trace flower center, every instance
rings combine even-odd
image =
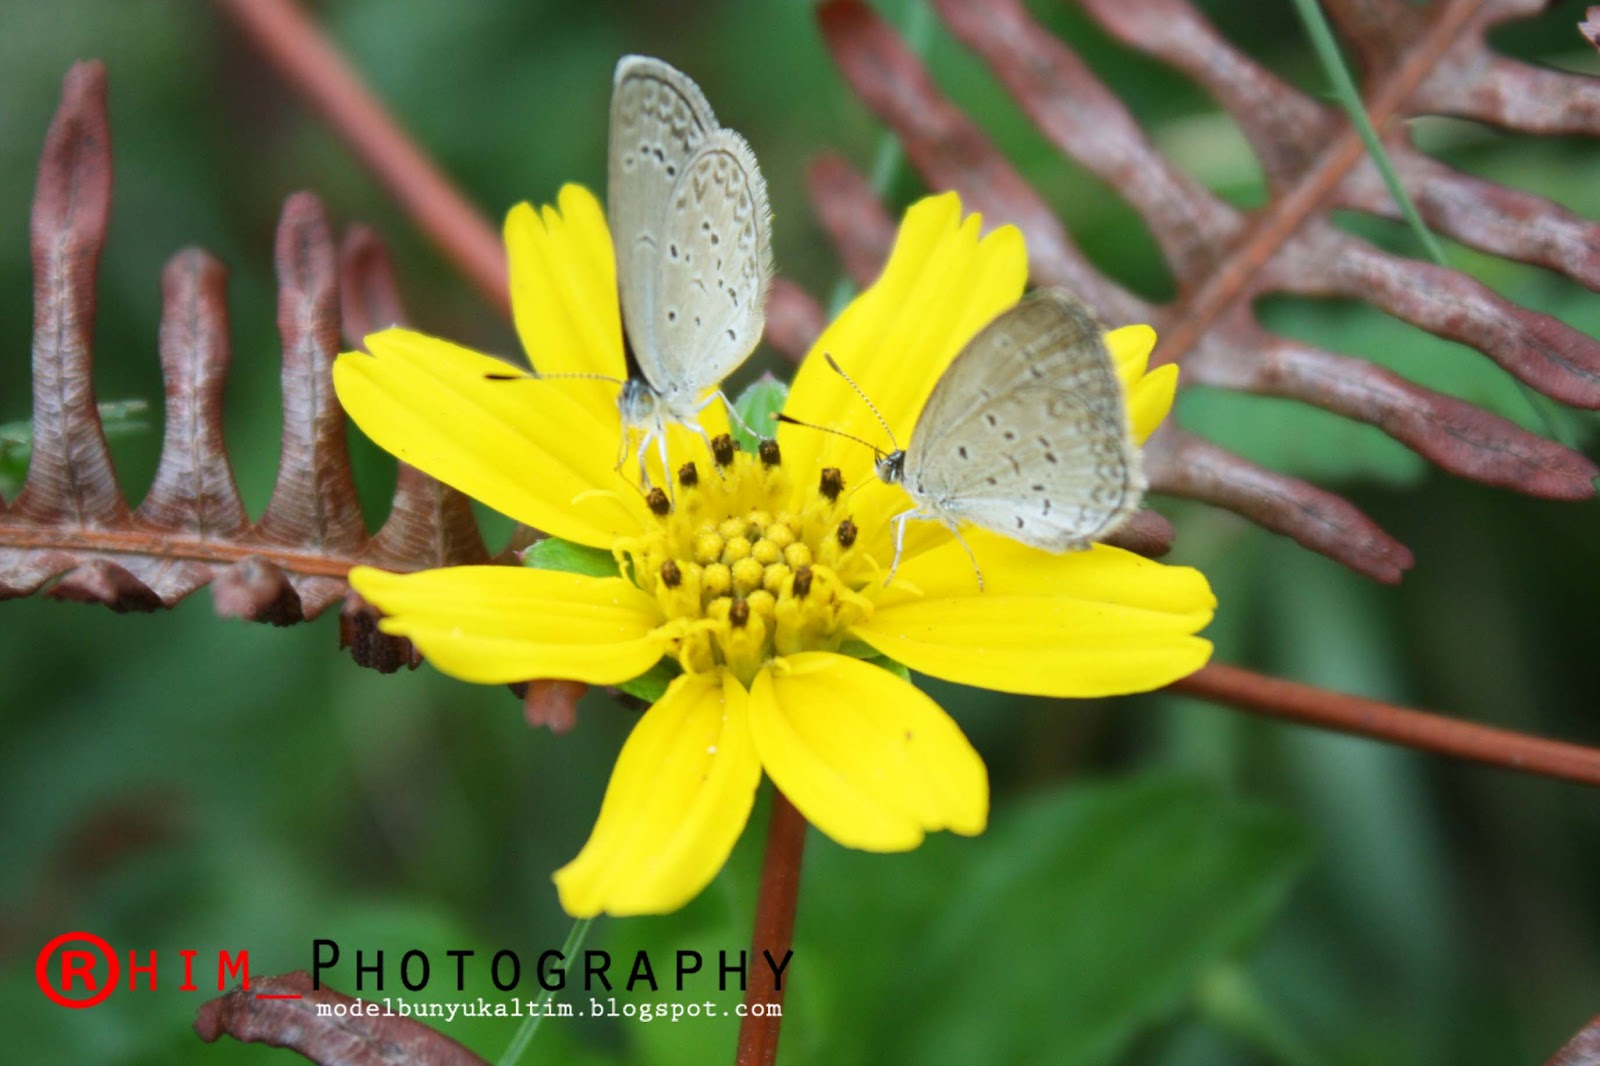
[[[857,591],[874,579],[875,565],[856,547],[857,531],[844,506],[843,480],[837,468],[824,469],[809,490],[798,492],[774,441],[763,441],[758,455],[746,454],[725,434],[712,441],[712,469],[702,470],[690,461],[679,468],[673,497],[658,488],[649,497],[655,522],[640,536],[618,545],[625,570],[640,588],[656,597],[668,621],[663,629],[672,639],[671,653],[688,673],[727,667],[747,686],[770,658],[807,650],[837,651],[849,626],[871,614],[871,602]]]

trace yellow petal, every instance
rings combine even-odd
[[[842,845],[876,851],[908,850],[920,843],[925,833],[943,828],[969,835],[983,831],[988,812],[988,780],[983,762],[954,722],[937,704],[909,683],[883,669],[849,657],[823,652],[808,652],[792,656],[758,674],[750,695],[750,728],[763,765],[774,782],[812,824]]]
[[[985,530],[966,527],[961,532],[982,568],[986,595],[1057,595],[1119,603],[1151,610],[1184,613],[1213,611],[1217,602],[1204,575],[1194,568],[1168,565],[1110,545],[1095,544],[1080,552],[1051,553]],[[902,572],[925,598],[954,599],[979,595],[972,562],[947,531],[943,543],[914,560],[902,564]],[[890,590],[880,601],[884,606],[902,602],[909,596]]]
[[[1142,324],[1135,324],[1109,331],[1104,334],[1104,341],[1115,365],[1125,391],[1130,390],[1146,370],[1149,357],[1156,344],[1157,336],[1152,327]]]
[[[761,772],[746,720],[747,693],[731,675],[720,672],[681,675],[636,724],[616,762],[594,830],[578,857],[553,875],[564,908],[575,917],[664,913],[678,908],[698,894],[718,873],[747,821]]]
[[[596,411],[617,406],[620,383],[627,375],[613,245],[602,206],[585,187],[569,183],[559,191],[559,207],[522,204],[509,211],[504,230],[509,259],[513,311],[518,333],[532,366],[539,375],[590,374],[613,378],[615,382],[559,379],[552,382]],[[702,436],[681,426],[668,426],[669,454],[674,470],[663,472],[653,443],[647,457],[653,485],[669,482],[677,466],[690,458],[703,467],[710,461]],[[707,405],[699,419],[708,439],[728,431],[728,420],[721,402]],[[639,440],[634,441],[625,460],[624,473],[636,477]],[[606,455],[614,463],[621,446],[619,435]]]
[[[1051,554],[979,530],[963,531],[983,571],[985,591],[979,594],[971,564],[958,544],[946,544],[902,565],[901,574],[922,593],[921,597],[895,588],[885,595],[870,618],[852,627],[855,635],[883,653],[925,674],[964,684],[1010,692],[1065,697],[1091,697],[1152,690],[1193,672],[1209,659],[1211,644],[1193,635],[1209,622],[1216,602],[1203,575],[1191,568],[1167,566],[1103,544],[1078,553]]]
[[[655,600],[625,580],[503,566],[461,566],[398,575],[366,567],[353,568],[348,578],[357,592],[385,614],[379,626],[386,633],[408,637],[439,670],[463,680],[480,683],[509,683],[540,678],[570,679],[596,684],[617,684],[644,673],[661,657],[665,645],[651,633],[662,621]]]
[[[561,189],[558,208],[549,205],[537,210],[524,202],[508,212],[504,232],[509,262],[514,321],[530,362],[539,374],[600,374],[620,380],[626,376],[614,256],[603,210],[588,189],[570,183]],[[602,389],[614,404],[617,386],[609,385]]]
[[[1136,443],[1142,445],[1168,415],[1175,399],[1179,369],[1176,364],[1167,364],[1145,375],[1129,390],[1127,399],[1131,433]]]
[[[980,216],[962,217],[959,198],[953,192],[923,199],[907,210],[883,274],[825,330],[798,371],[784,410],[794,418],[853,434],[888,450],[890,443],[880,423],[853,390],[821,358],[830,353],[873,402],[902,446],[912,438],[916,417],[940,376],[968,339],[1021,296],[1027,273],[1026,250],[1020,230],[1004,225],[980,240]],[[872,450],[844,438],[785,424],[778,429],[784,458],[798,469],[841,468],[850,482],[871,476]]]
[[[339,399],[356,424],[382,448],[516,520],[579,543],[608,548],[618,536],[637,531],[646,513],[638,494],[614,470],[621,430],[614,399],[586,402],[571,386],[584,383],[535,381],[503,361],[408,330],[390,329],[365,338],[369,353],[345,353],[336,361],[332,375]],[[583,504],[573,505],[575,496],[589,492]]]
[[[1135,442],[1142,445],[1170,412],[1177,386],[1178,369],[1175,364],[1169,364],[1147,374],[1146,369],[1157,339],[1154,330],[1147,325],[1136,324],[1109,331],[1104,338],[1122,384],[1130,417],[1130,429]]]

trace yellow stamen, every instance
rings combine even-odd
[[[794,485],[780,463],[762,462],[759,456],[733,450],[716,478],[679,477],[675,501],[642,535],[619,546],[631,576],[658,600],[668,620],[662,632],[671,636],[670,650],[687,672],[727,668],[747,684],[774,657],[806,650],[837,650],[849,625],[871,613],[871,602],[856,592],[871,582],[875,567],[840,529],[854,527],[834,485],[812,485],[796,511]]]

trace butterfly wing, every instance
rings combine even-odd
[[[709,104],[695,82],[669,65],[650,56],[625,56],[616,66],[609,122],[607,211],[617,262],[617,274],[624,327],[644,377],[658,389],[663,376],[654,332],[659,285],[658,257],[664,219],[677,180],[706,139],[720,128]]]
[[[702,144],[678,179],[665,213],[657,269],[653,329],[661,378],[652,380],[668,409],[682,419],[693,416],[699,397],[739,366],[759,342],[763,330],[766,294],[772,271],[769,204],[765,184],[752,151],[740,135],[726,129],[715,132]]]
[[[617,64],[610,119],[608,211],[618,262],[618,281],[624,322],[640,372],[676,415],[692,415],[696,398],[743,361],[756,344],[762,329],[766,285],[771,273],[768,205],[765,185],[750,149],[737,134],[721,129],[704,95],[689,77],[657,59],[630,55]]]
[[[907,454],[904,484],[920,506],[1053,552],[1080,549],[1112,531],[1137,510],[1145,485],[1129,428],[1123,391],[1097,321],[1087,309],[1063,289],[1037,291],[995,319],[969,342],[942,376],[920,414]]]

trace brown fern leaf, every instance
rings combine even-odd
[[[826,313],[820,304],[805,290],[784,278],[776,277],[771,282],[765,312],[766,319],[763,341],[778,351],[798,362],[826,326]]]
[[[483,542],[467,496],[402,462],[398,471],[394,505],[391,514],[374,538],[374,548],[385,557],[401,560],[415,568],[487,562],[490,556]],[[341,252],[342,323],[346,346],[359,349],[368,333],[407,322],[386,248],[378,234],[363,226],[353,226],[345,236]]]
[[[487,558],[466,500],[415,471],[401,472],[391,519],[371,538],[361,518],[344,441],[344,417],[332,390],[330,367],[339,346],[340,266],[321,203],[308,193],[288,199],[278,228],[276,260],[280,283],[278,323],[283,342],[284,442],[276,484],[266,512],[252,525],[240,497],[223,443],[222,395],[230,357],[225,299],[226,272],[220,263],[198,248],[178,253],[164,271],[160,349],[166,388],[165,433],[158,473],[143,504],[131,511],[118,486],[93,396],[90,340],[95,310],[95,275],[109,220],[111,165],[103,67],[91,61],[72,68],[42,156],[32,226],[35,290],[33,447],[27,481],[10,508],[0,499],[0,599],[27,595],[48,587],[48,596],[101,603],[119,611],[167,608],[209,582],[218,614],[286,625],[315,616],[347,595],[346,571],[362,562],[402,569]],[[351,322],[388,324],[402,317],[382,249],[368,233],[353,234],[345,253]],[[377,634],[355,601],[346,608],[345,635],[359,660],[385,670],[417,661],[408,644]]]
[[[1549,1059],[1545,1066],[1591,1066],[1600,1060],[1600,1015],[1597,1015],[1566,1044]]]
[[[296,1051],[306,1059],[327,1066],[487,1066],[484,1060],[453,1039],[413,1018],[365,1012],[368,1004],[324,986],[317,988],[306,971],[294,972],[251,981],[249,989],[240,988],[206,1002],[198,1010],[194,1028],[201,1039],[211,1044],[225,1034],[243,1043],[260,1043]],[[343,1016],[318,1013],[323,1006],[344,1012]]]
[[[838,65],[861,99],[897,133],[915,167],[933,187],[954,188],[992,219],[1016,223],[1027,233],[1034,280],[1080,291],[1111,323],[1154,322],[1163,338],[1153,362],[1184,361],[1184,381],[1293,399],[1378,427],[1449,472],[1550,499],[1591,497],[1598,469],[1583,456],[1457,398],[1424,388],[1363,360],[1310,347],[1268,333],[1252,318],[1251,301],[1273,292],[1356,298],[1435,334],[1474,347],[1538,391],[1575,407],[1600,408],[1600,344],[1557,320],[1506,301],[1463,273],[1391,255],[1331,225],[1327,213],[1342,206],[1394,218],[1399,213],[1343,114],[1290,88],[1227,42],[1184,0],[1084,0],[1083,7],[1113,35],[1189,74],[1230,111],[1261,159],[1272,200],[1252,215],[1219,199],[1160,156],[1121,102],[1067,45],[1037,25],[1018,0],[934,0],[947,28],[986,63],[1047,138],[1129,200],[1153,233],[1179,288],[1173,305],[1153,307],[1106,278],[1084,258],[1044,200],[1000,154],[979,127],[948,100],[895,31],[860,0],[831,0],[818,9],[822,30]],[[1490,53],[1482,37],[1489,27],[1537,7],[1524,0],[1455,0],[1419,10],[1397,0],[1343,0],[1329,5],[1367,67],[1369,109],[1378,128],[1422,112],[1459,114],[1528,132],[1600,132],[1600,82],[1517,65]],[[1396,581],[1412,561],[1410,552],[1344,499],[1307,483],[1260,467],[1168,424],[1149,442],[1146,459],[1154,488],[1229,509],[1379,580]],[[1562,273],[1591,288],[1600,288],[1600,227],[1537,197],[1460,174],[1414,150],[1398,122],[1385,134],[1400,174],[1430,226],[1470,246]],[[865,280],[881,265],[891,227],[868,185],[841,160],[826,157],[811,172],[811,198],[853,276]]]

